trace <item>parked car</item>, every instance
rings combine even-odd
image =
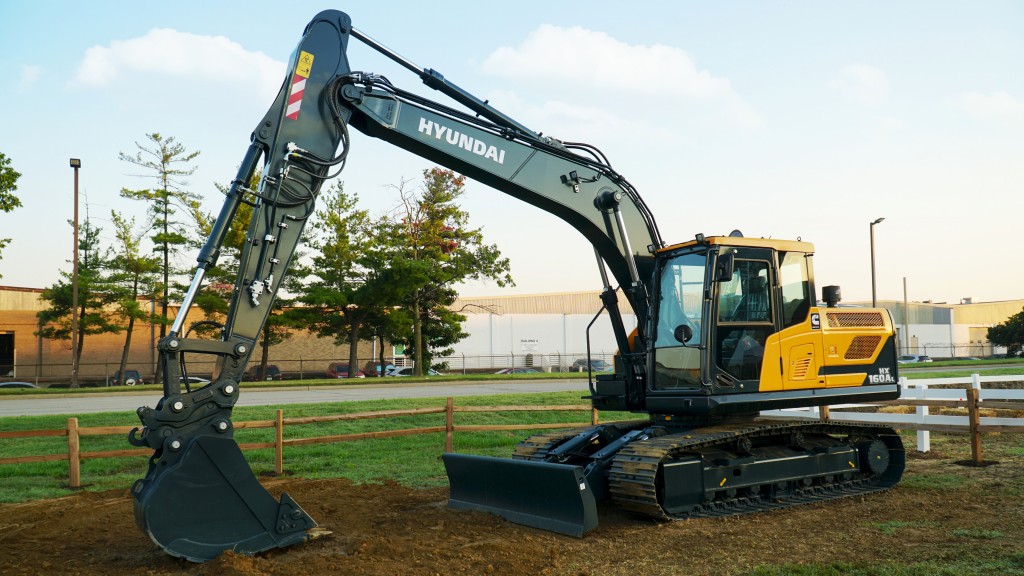
[[[326,377],[331,378],[350,378],[350,366],[346,363],[331,363],[326,372]],[[354,377],[357,378],[364,378],[365,374],[362,370],[358,370]]]
[[[371,361],[363,367],[364,374],[370,377],[377,377],[384,376],[396,367],[392,364],[385,364],[383,372],[381,369],[381,364]]]
[[[594,359],[589,361],[589,370],[595,372],[605,372],[612,371],[612,365],[605,361],[600,359]],[[588,371],[588,360],[583,358],[574,361],[571,370],[580,372],[584,371]]]
[[[515,374],[534,373],[538,373],[538,371],[532,368],[505,368],[494,373],[497,374]]]
[[[37,388],[35,385],[29,382],[19,381],[11,381],[9,382],[4,382],[0,383],[0,389],[18,389],[16,388],[28,389]]]
[[[897,360],[899,364],[919,363],[932,362],[934,361],[927,355],[900,355]]]
[[[412,376],[413,374],[413,367],[403,367],[401,368],[394,368],[390,371],[386,373],[386,376],[397,376],[395,377]],[[433,369],[428,369],[426,375],[427,376],[441,376],[445,374],[443,374]]]
[[[145,383],[139,371],[131,369],[125,369],[125,377],[123,383],[121,382],[120,371],[114,373],[114,375],[108,380],[108,385],[113,386],[123,385],[130,386],[141,385]]]
[[[275,365],[268,365],[265,374],[260,371],[261,366],[258,364],[251,367],[247,374],[246,379],[247,381],[282,380],[283,376],[279,368]]]

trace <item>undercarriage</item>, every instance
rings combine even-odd
[[[906,462],[901,439],[894,430],[881,426],[820,422],[763,422],[748,419],[691,428],[666,421],[607,424],[579,430],[542,434],[524,440],[516,449],[514,459],[504,460],[449,454],[444,456],[452,489],[451,503],[454,508],[485,510],[523,524],[577,536],[597,526],[596,501],[610,499],[619,508],[659,520],[741,514],[844,497],[887,489],[900,481]]]

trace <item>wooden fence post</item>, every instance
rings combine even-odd
[[[830,416],[830,409],[828,405],[820,406],[820,420],[825,421],[829,420]]]
[[[283,410],[278,408],[276,412],[275,429],[275,475],[279,476],[283,476]]]
[[[78,418],[69,418],[67,424],[67,436],[69,471],[69,487],[72,489],[80,488],[80,442]]]
[[[591,425],[595,425],[594,426],[598,425],[599,421],[599,413],[598,409],[592,407],[591,412]]]
[[[979,431],[980,419],[978,402],[979,400],[979,391],[974,388],[967,389],[968,412],[971,441],[972,461],[977,465],[982,464],[982,457],[981,436]]]
[[[446,435],[445,436],[445,452],[449,453],[453,452],[454,413],[454,402],[453,397],[447,397],[446,403],[445,414],[446,419],[445,424]]]

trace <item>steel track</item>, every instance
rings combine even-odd
[[[653,518],[665,520],[699,517],[710,517],[743,514],[840,498],[884,490],[895,485],[902,475],[905,461],[900,440],[896,432],[884,426],[823,423],[786,423],[766,426],[726,426],[700,429],[653,438],[627,445],[616,455],[608,474],[610,493],[618,507]],[[785,496],[775,497],[770,485],[761,486],[756,492],[743,488],[732,497],[724,490],[713,500],[696,506],[691,510],[681,513],[670,513],[663,508],[659,500],[658,474],[661,464],[683,456],[720,447],[730,447],[741,437],[787,436],[794,433],[840,435],[882,440],[889,449],[890,465],[881,475],[875,475],[861,467],[844,477],[837,476],[829,483],[820,478],[806,484],[794,482]]]

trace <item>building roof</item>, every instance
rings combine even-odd
[[[600,291],[592,291],[538,294],[510,295],[479,297],[460,297],[450,308],[463,314],[596,314],[601,308]]]

